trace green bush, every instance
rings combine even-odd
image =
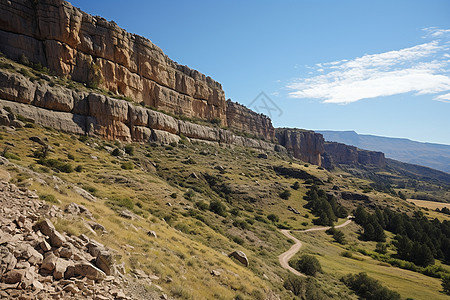
[[[292,187],[294,190],[298,190],[300,187],[300,185],[298,181],[296,181],[292,186]]]
[[[128,144],[128,146],[127,144],[124,148],[125,153],[126,153],[131,156],[134,155],[134,149],[133,145]]]
[[[217,200],[212,200],[209,207],[210,211],[211,211],[221,216],[225,216],[224,217],[228,214],[226,212],[226,208],[225,206],[221,201]]]
[[[184,196],[184,198],[190,201],[192,201],[195,194],[195,192],[191,189],[190,189],[186,192],[185,192],[183,196]]]
[[[450,276],[448,275],[444,275],[442,279],[442,283],[443,291],[446,295],[450,295]]]
[[[115,148],[111,153],[111,155],[116,156],[120,156],[121,153],[119,149],[117,148]]]
[[[125,162],[121,164],[121,168],[125,170],[132,170],[134,168],[134,164],[131,162]]]
[[[83,170],[83,166],[82,165],[78,165],[74,170],[77,172],[82,172]]]
[[[267,219],[273,222],[279,222],[279,217],[277,215],[273,214],[269,214],[267,217]]]
[[[58,201],[54,195],[50,194],[43,194],[39,195],[39,197],[40,199],[50,203],[58,203]]]
[[[279,194],[280,197],[285,200],[288,200],[291,195],[291,192],[289,190],[285,190]]]
[[[74,155],[70,153],[68,153],[67,157],[68,155],[68,159],[73,160],[75,159]]]
[[[322,269],[320,263],[316,257],[309,255],[303,255],[299,260],[293,263],[293,267],[297,270],[307,275],[314,276],[317,272],[321,273]]]
[[[134,208],[134,204],[132,200],[130,198],[126,197],[127,198],[121,198],[116,201],[116,204],[121,207],[124,207],[130,209],[130,210]]]
[[[56,159],[47,159],[42,158],[38,159],[37,163],[65,173],[70,173],[74,171],[74,170],[71,164],[63,162],[63,161]]]
[[[209,207],[208,203],[204,202],[206,201],[201,200],[201,201],[196,202],[196,204],[195,204],[197,208],[203,211],[207,210]]]
[[[177,197],[177,193],[172,193],[170,196],[171,198],[176,199]]]
[[[400,299],[400,295],[397,292],[390,290],[382,285],[379,281],[370,277],[365,273],[360,273],[358,274],[349,274],[343,277],[341,281],[351,289],[359,296],[364,299],[369,300],[395,300]]]

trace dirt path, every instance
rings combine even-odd
[[[299,251],[302,246],[302,242],[290,234],[290,230],[284,229],[280,231],[284,235],[295,242],[289,250],[279,255],[279,261],[281,266],[294,274],[298,276],[306,277],[306,276],[293,268],[288,263],[291,258]],[[315,227],[310,229],[302,230],[294,230],[292,231],[299,232],[323,231],[330,229],[332,227]],[[346,218],[349,219],[342,224],[334,227],[336,228],[341,228],[346,226],[352,222],[350,215]]]

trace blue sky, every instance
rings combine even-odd
[[[113,20],[122,28],[150,39],[175,61],[192,67],[222,83],[227,98],[248,106],[262,91],[282,110],[283,114],[273,113],[272,118],[275,127],[293,127],[321,130],[354,130],[359,133],[408,138],[419,141],[450,144],[450,1],[445,0],[337,1],[202,1],[105,1],[77,0],[70,3],[89,13]]]

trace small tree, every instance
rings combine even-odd
[[[280,197],[285,200],[288,200],[291,195],[291,192],[289,190],[285,190],[279,194]]]
[[[448,275],[444,275],[442,279],[442,283],[443,291],[445,294],[450,295],[450,276]]]
[[[209,209],[213,212],[221,216],[226,216],[226,210],[225,206],[222,202],[218,200],[213,200],[215,201],[211,201]]]
[[[321,273],[322,269],[320,263],[316,257],[309,255],[304,255],[296,262],[295,263],[294,268],[303,273],[307,275],[314,276],[317,272]]]
[[[277,215],[273,214],[269,214],[267,217],[267,219],[268,219],[273,222],[277,222],[279,221],[279,217]]]

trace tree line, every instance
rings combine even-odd
[[[441,222],[437,219],[430,220],[424,216],[422,212],[416,211],[412,217],[404,213],[395,212],[388,208],[381,209],[376,208],[374,213],[370,214],[360,205],[354,212],[355,222],[363,227],[361,238],[367,240],[380,242],[384,242],[386,238],[384,232],[386,230],[396,234],[393,244],[395,245],[397,250],[396,257],[408,261],[412,262],[417,265],[425,267],[434,264],[435,259],[442,259],[446,264],[450,264],[450,222],[446,220]]]

